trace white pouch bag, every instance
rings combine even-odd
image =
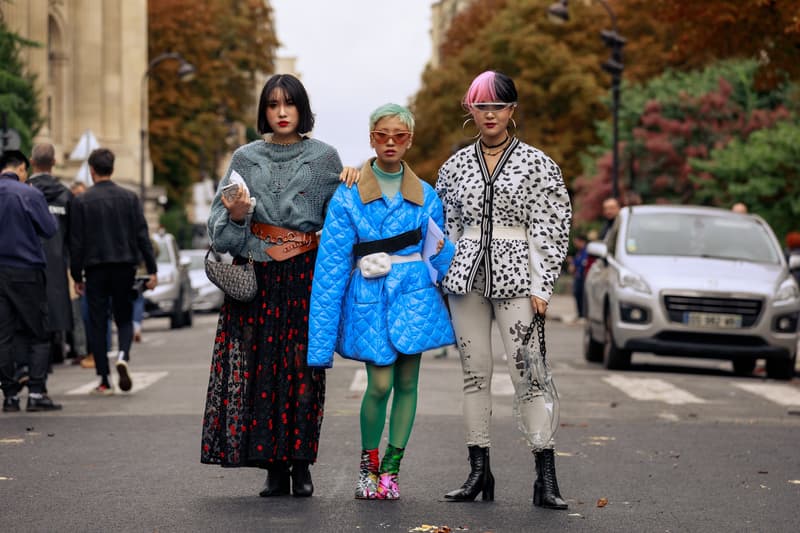
[[[381,277],[387,275],[391,270],[392,264],[392,260],[390,255],[384,252],[379,252],[364,256],[358,260],[358,267],[364,278],[369,279]]]

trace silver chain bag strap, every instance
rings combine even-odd
[[[222,290],[228,296],[240,302],[250,302],[255,298],[257,291],[257,283],[252,257],[251,255],[247,263],[239,265],[212,260],[213,245],[209,247],[205,259],[205,271],[210,281]]]

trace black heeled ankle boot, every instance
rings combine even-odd
[[[297,460],[292,462],[291,479],[292,477],[292,494],[296,497],[308,497],[312,496],[314,490],[309,468],[309,462],[307,461]]]
[[[554,452],[553,448],[534,452],[536,472],[537,476],[534,483],[533,500],[533,505],[551,509],[564,510],[568,508],[568,504],[561,496],[556,478]]]
[[[469,446],[469,460],[471,469],[467,479],[461,488],[451,491],[445,495],[445,499],[456,501],[473,501],[478,494],[482,492],[482,500],[494,501],[494,478],[490,469],[489,447],[483,448],[476,446]]]
[[[286,495],[290,493],[290,476],[288,464],[280,463],[268,468],[268,472],[264,488],[259,494],[262,497],[268,497]]]

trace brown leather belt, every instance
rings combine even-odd
[[[253,221],[251,224],[251,232],[262,240],[272,245],[266,248],[265,251],[271,258],[277,261],[282,261],[292,257],[312,250],[318,247],[319,239],[315,232],[303,232],[291,229]]]

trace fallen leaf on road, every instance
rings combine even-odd
[[[758,474],[768,474],[768,471],[764,470],[760,470],[759,469]]]
[[[608,499],[606,498],[601,498],[597,500],[597,502],[596,506],[599,508],[605,507],[608,503]]]

